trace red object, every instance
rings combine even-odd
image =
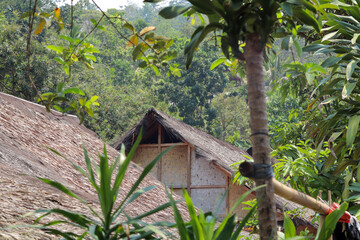
[[[341,218],[340,217],[339,222],[347,223],[351,222],[350,221],[351,216],[349,212],[345,211],[345,212]],[[336,209],[340,207],[340,205],[339,204],[334,202],[331,208],[330,208],[328,213],[326,214],[329,214],[335,210]]]

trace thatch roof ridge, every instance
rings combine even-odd
[[[123,142],[127,148],[129,148],[138,134],[141,128],[142,127],[146,128],[147,120],[152,117],[158,121],[162,126],[180,139],[193,145],[198,156],[202,156],[225,170],[230,174],[234,172],[230,167],[230,165],[239,161],[247,159],[242,155],[248,155],[245,151],[234,146],[226,142],[220,140],[215,137],[174,118],[165,113],[154,108],[150,108],[138,124],[124,134],[121,138],[117,140],[114,146],[118,150]]]
[[[18,225],[31,224],[32,220],[21,216],[34,210],[44,208],[64,208],[83,213],[91,214],[87,208],[78,202],[59,191],[50,187],[39,180],[35,176],[48,178],[58,181],[83,198],[97,210],[101,210],[96,207],[97,197],[90,185],[80,173],[73,168],[71,164],[46,148],[47,146],[56,150],[78,165],[86,169],[82,148],[84,144],[92,159],[96,162],[98,153],[103,151],[104,143],[95,133],[79,124],[79,120],[73,116],[61,116],[56,113],[48,113],[44,107],[0,92],[0,210],[0,228],[14,224]],[[127,208],[127,213],[132,216],[141,214],[167,202],[168,198],[162,183],[153,177],[145,177],[140,189],[153,184],[156,188],[143,195]],[[0,239],[56,239],[34,229],[12,229],[7,231],[3,229],[0,233]],[[123,182],[120,192],[127,193],[142,171],[141,167],[133,163],[129,167]],[[171,208],[148,217],[144,220],[151,222],[171,221],[173,214]],[[115,159],[119,153],[113,148],[107,145],[107,152],[110,159]],[[185,203],[179,203],[180,212],[187,218]],[[120,194],[120,199],[127,194]]]

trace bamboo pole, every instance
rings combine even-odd
[[[290,201],[294,202],[311,209],[322,214],[328,215],[329,211],[330,211],[330,207],[326,204],[311,197],[305,194],[291,188],[281,183],[275,179],[273,177],[274,193]]]

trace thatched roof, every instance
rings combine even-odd
[[[1,228],[14,224],[20,225],[32,223],[34,218],[26,218],[21,216],[31,211],[42,208],[63,208],[88,213],[88,209],[75,200],[39,181],[35,176],[50,178],[63,184],[83,198],[96,208],[97,198],[91,187],[79,173],[69,163],[46,148],[50,147],[56,150],[79,165],[84,167],[82,145],[84,144],[93,160],[97,160],[97,154],[102,151],[104,144],[93,132],[83,126],[79,126],[79,120],[73,116],[63,116],[56,112],[49,113],[45,111],[44,107],[0,92],[0,229],[0,239],[54,239],[40,231],[28,229],[17,229],[5,230]],[[168,200],[163,184],[152,177],[147,177],[140,187],[142,188],[149,185],[153,185],[157,187],[141,197],[127,208],[127,214],[132,215],[137,215],[167,202]],[[136,180],[142,169],[135,164],[131,164],[127,172],[120,194],[122,196],[121,192],[127,192]],[[145,219],[150,222],[161,221],[173,221],[172,209],[168,209]],[[114,148],[107,146],[109,159],[113,159],[119,154]],[[181,212],[185,213],[186,205],[182,202],[179,206]]]
[[[222,167],[230,176],[234,171],[229,167],[231,164],[247,159],[242,155],[248,155],[245,151],[218,139],[202,131],[184,123],[156,109],[152,108],[145,115],[139,122],[139,123],[121,137],[114,145],[115,149],[120,149],[123,143],[127,149],[130,149],[139,133],[141,128],[143,128],[143,136],[146,136],[149,131],[156,126],[157,121],[163,126],[168,135],[169,135],[176,139],[189,143],[195,147],[196,155],[203,157],[209,161],[211,161],[216,165]]]

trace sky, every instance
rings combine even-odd
[[[93,0],[103,9],[101,10],[106,10],[110,8],[115,8],[119,9],[121,5],[122,6],[123,6],[131,4],[135,4],[140,6],[143,4],[143,0]],[[66,2],[70,4],[70,0],[66,0]],[[74,0],[74,5],[77,1],[79,0]],[[91,0],[89,1],[92,2]]]

